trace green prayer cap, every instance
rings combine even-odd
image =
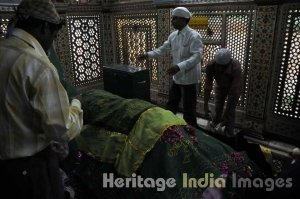
[[[55,24],[61,24],[62,20],[59,15],[54,5],[51,1],[52,0],[22,0],[17,9],[18,17],[27,19],[29,16],[45,21]]]

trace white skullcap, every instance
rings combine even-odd
[[[217,64],[224,65],[228,64],[231,60],[232,59],[230,50],[229,50],[226,48],[222,48],[220,49],[215,53],[214,60],[215,60]]]
[[[187,8],[183,7],[176,7],[172,12],[172,16],[180,17],[188,19],[191,18],[192,15]]]

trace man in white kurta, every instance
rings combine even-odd
[[[154,50],[138,56],[139,59],[152,58],[158,57],[168,52],[172,54],[173,65],[168,69],[168,73],[172,76],[172,81],[169,92],[169,97],[167,105],[167,109],[176,114],[182,97],[183,103],[183,116],[187,123],[198,128],[196,117],[197,89],[201,79],[201,68],[200,64],[203,51],[203,45],[201,36],[199,33],[188,26],[189,21],[192,15],[186,7],[177,7],[172,12],[172,24],[176,31],[172,32],[162,46]]]

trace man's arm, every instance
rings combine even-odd
[[[209,117],[209,112],[210,112],[208,104],[213,85],[213,70],[212,72],[213,63],[209,63],[205,68],[205,72],[206,76],[205,76],[204,93],[204,111],[205,117]]]
[[[171,39],[173,36],[174,32],[172,33],[171,33],[167,40],[163,43],[163,45],[152,51],[146,52],[138,55],[137,58],[137,59],[141,61],[142,60],[149,58],[155,58],[160,56],[166,53],[167,52],[169,52],[171,48]]]
[[[241,65],[236,59],[233,63],[233,80],[230,87],[229,96],[240,96],[242,89],[242,84],[243,80],[242,73]]]
[[[166,40],[163,44],[163,45],[152,51],[147,52],[148,59],[149,58],[155,58],[161,56],[170,51],[171,47],[171,40],[170,42],[171,34],[168,39],[169,40]]]
[[[41,117],[42,127],[48,138],[51,140],[63,143],[69,141],[75,137],[80,133],[83,123],[83,112],[81,108],[81,104],[79,100],[73,99],[70,105],[69,100],[66,92],[61,83],[56,72],[50,68],[47,68],[44,72],[40,74],[39,80],[35,82],[34,86],[36,90],[36,92],[32,101],[32,105],[34,109]]]

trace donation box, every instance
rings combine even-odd
[[[150,102],[150,83],[149,70],[145,68],[137,67],[129,65],[120,65],[116,64],[112,65],[103,66],[103,72],[104,90],[105,90],[125,98],[137,98],[145,100]]]

